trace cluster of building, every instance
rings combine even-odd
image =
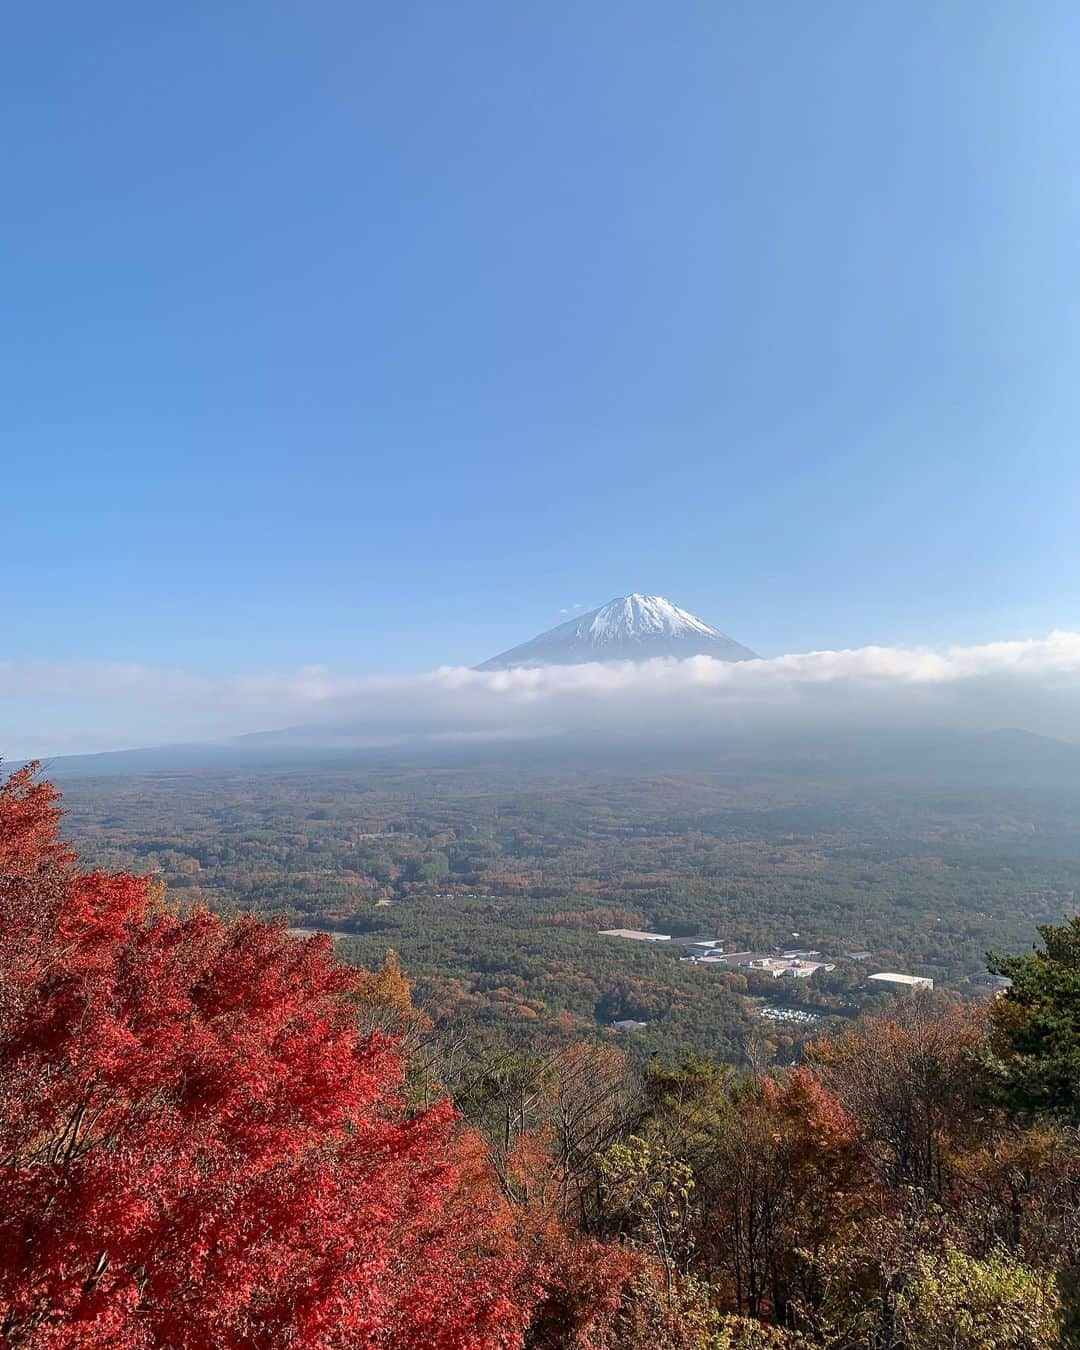
[[[749,973],[769,976],[775,979],[806,979],[820,971],[829,972],[835,970],[835,963],[823,959],[820,951],[808,949],[778,949],[765,955],[749,951],[725,952],[722,939],[700,938],[674,938],[670,935],[630,929],[601,930],[600,935],[645,942],[666,943],[686,948],[685,961],[731,969],[741,969]],[[869,974],[868,980],[883,985],[909,989],[934,989],[932,978],[887,971]],[[847,959],[860,962],[869,960],[872,954],[866,949],[844,953]]]
[[[713,964],[730,969],[739,969],[776,978],[808,978],[820,970],[831,971],[836,965],[820,959],[821,952],[806,950],[779,950],[766,955],[749,952],[725,952],[720,940],[699,940],[688,944],[688,956],[683,959],[703,964]]]
[[[751,972],[768,975],[774,978],[808,978],[820,970],[831,971],[835,969],[835,964],[813,959],[807,956],[782,953],[777,956],[759,957],[740,963],[744,969]]]

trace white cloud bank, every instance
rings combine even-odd
[[[0,750],[8,758],[217,738],[293,725],[308,725],[321,737],[346,726],[355,743],[385,744],[399,739],[524,737],[592,733],[620,735],[711,734],[749,730],[808,730],[840,726],[934,726],[976,731],[1016,727],[1080,742],[1080,633],[1060,631],[1042,639],[933,650],[879,647],[806,653],[731,665],[705,658],[493,672],[450,667],[419,675],[350,677],[312,666],[281,674],[245,674],[217,679],[178,669],[133,665],[0,662]]]

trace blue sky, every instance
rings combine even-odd
[[[408,671],[479,660],[559,621],[561,609],[637,589],[666,594],[765,654],[881,643],[985,642],[1080,627],[1080,137],[1080,9],[1070,4],[588,3],[190,3],[166,6],[105,2],[16,7],[6,16],[0,97],[5,124],[2,354],[6,661],[143,662],[217,675],[318,664],[353,673]]]

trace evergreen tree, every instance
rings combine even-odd
[[[992,1006],[993,1054],[989,1064],[999,1094],[1012,1110],[1027,1116],[1043,1114],[1080,1126],[1080,914],[1065,926],[1040,926],[1043,949],[1024,956],[991,957],[991,970],[1012,979],[1012,987]]]

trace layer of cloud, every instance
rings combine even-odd
[[[0,662],[0,749],[8,758],[224,737],[300,724],[322,739],[345,733],[355,743],[384,744],[401,739],[506,738],[596,733],[621,736],[708,735],[757,729],[808,730],[838,725],[942,726],[971,731],[1015,727],[1080,741],[1080,633],[1062,631],[1041,639],[934,650],[878,647],[812,652],[732,665],[705,658],[494,672],[449,667],[418,675],[354,677],[311,666],[284,673],[253,673],[217,678],[179,669],[132,665]]]

